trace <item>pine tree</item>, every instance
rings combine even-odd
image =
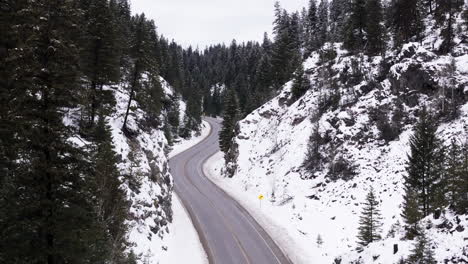
[[[351,14],[348,20],[346,30],[345,29],[344,47],[348,50],[352,52],[357,52],[362,50],[367,39],[367,36],[365,31],[368,24],[367,19],[366,0],[353,0],[351,7]]]
[[[442,2],[438,6],[438,11],[440,18],[441,22],[439,22],[444,24],[441,33],[443,41],[439,49],[440,52],[445,54],[451,52],[455,44],[454,40],[455,36],[454,28],[455,18],[455,5],[454,0],[448,0],[440,1],[440,0],[436,2]]]
[[[329,25],[329,12],[328,8],[329,8],[328,0],[321,0],[321,3],[319,4],[318,11],[318,23],[317,27],[318,45],[320,47],[326,42],[328,41]]]
[[[318,19],[317,14],[318,14],[316,2],[315,0],[310,0],[309,2],[309,6],[307,15],[306,26],[306,47],[307,51],[309,54],[313,51],[319,48],[318,37],[317,32],[318,34]]]
[[[279,89],[284,84],[291,79],[292,75],[301,62],[300,43],[298,42],[297,27],[298,19],[297,15],[292,17],[284,10],[282,10],[278,3],[276,6],[276,19],[274,23],[275,41],[272,50],[271,61],[272,65],[273,85],[275,89]]]
[[[381,0],[366,0],[366,15],[367,13],[365,29],[367,36],[366,50],[367,54],[372,55],[377,55],[383,52],[385,48],[384,45],[384,34],[385,30],[382,25],[383,19],[382,7]]]
[[[323,157],[320,151],[320,146],[322,141],[322,137],[319,131],[319,122],[317,121],[314,126],[314,128],[311,135],[310,135],[307,147],[307,152],[306,157],[303,163],[303,165],[305,168],[309,173],[313,173],[320,168],[322,164],[321,164]]]
[[[382,217],[381,219],[380,209],[378,208],[379,204],[375,195],[373,188],[372,187],[367,195],[362,214],[360,218],[359,225],[359,232],[358,236],[359,242],[358,242],[361,246],[365,246],[381,239],[380,230],[382,224],[381,223]]]
[[[157,55],[156,44],[158,41],[158,36],[156,32],[156,27],[153,21],[146,21],[145,30],[146,39],[143,48],[144,68],[145,78],[142,78],[140,82],[139,89],[135,95],[135,99],[139,104],[142,109],[146,112],[145,119],[148,125],[155,128],[159,126],[160,122],[159,117],[162,110],[162,102],[163,92],[160,80],[160,75],[159,66],[155,58]]]
[[[432,247],[431,242],[428,238],[424,231],[421,231],[421,235],[417,237],[417,239],[414,248],[412,249],[407,261],[408,264],[418,264],[422,263],[427,264],[437,264],[437,262],[434,257],[434,253],[431,247]]]
[[[406,238],[411,239],[418,235],[418,223],[422,218],[422,214],[419,209],[418,198],[415,191],[411,188],[405,186],[405,193],[403,197],[404,201],[403,202],[403,207],[402,216],[406,225]]]
[[[421,6],[420,0],[392,0],[390,3],[390,25],[393,30],[395,46],[400,46],[404,43],[411,41],[420,41],[423,36],[424,25],[422,21]]]
[[[410,139],[410,147],[411,151],[408,160],[407,175],[405,178],[405,187],[407,192],[411,191],[415,192],[422,217],[426,217],[430,214],[437,208],[444,205],[445,201],[441,200],[442,198],[440,194],[443,192],[444,188],[442,180],[443,176],[444,151],[440,141],[437,135],[437,124],[424,108],[420,115],[419,120],[415,127],[415,133]]]
[[[294,75],[295,75],[292,86],[291,90],[292,94],[291,100],[294,102],[295,101],[301,97],[310,89],[311,85],[310,81],[307,75],[305,74],[303,65],[301,64],[298,69],[295,73]]]
[[[463,160],[460,147],[457,143],[455,139],[452,139],[451,144],[448,150],[446,159],[447,165],[446,163],[447,185],[447,199],[450,205],[454,205],[458,199],[458,195],[457,191],[459,184],[459,180],[461,177],[461,171]]]
[[[142,15],[137,15],[133,18],[132,25],[132,29],[133,33],[131,37],[130,54],[133,61],[129,78],[129,98],[124,118],[122,129],[127,136],[131,136],[132,132],[127,129],[127,124],[132,104],[141,88],[142,84],[141,82],[143,73],[146,73],[150,75],[151,81],[156,82],[160,82],[157,78],[158,68],[157,62],[153,56],[152,51],[154,51],[154,42],[155,27],[153,21],[147,21],[143,13]],[[159,89],[159,86],[152,84],[150,89]],[[155,93],[159,95],[159,91]]]
[[[162,104],[163,92],[158,73],[153,73],[148,75],[146,80],[142,80],[140,89],[139,93],[135,96],[135,100],[139,102],[141,109],[147,113],[144,117],[148,125],[151,127],[157,128],[160,124],[160,120],[159,120],[162,109]]]
[[[465,142],[460,148],[459,164],[459,168],[457,171],[454,184],[457,185],[452,189],[455,193],[454,207],[456,212],[460,214],[466,214],[468,211],[468,142]]]
[[[21,68],[22,60],[22,56],[17,48],[22,41],[20,37],[27,26],[16,22],[23,19],[22,13],[26,11],[26,1],[17,1],[12,0],[3,2],[0,11],[0,31],[3,37],[0,40],[0,123],[2,124],[0,130],[0,174],[6,177],[0,177],[0,186],[4,186],[9,171],[13,170],[16,166],[19,153],[18,146],[22,141],[19,134],[15,135],[18,128],[24,127],[25,119],[16,113],[25,111],[28,106],[26,105],[29,82],[21,78],[16,78]]]
[[[172,135],[177,135],[179,134],[180,120],[180,98],[176,95],[171,101],[167,114],[167,122],[170,127],[170,131]]]
[[[83,48],[80,55],[81,61],[81,68],[89,84],[89,91],[87,91],[88,114],[88,118],[86,126],[93,127],[97,110],[103,101],[107,101],[102,96],[108,95],[103,90],[103,86],[109,84],[118,82],[120,77],[119,66],[119,59],[117,51],[115,25],[113,20],[111,11],[108,7],[107,0],[93,0],[84,6],[84,14],[83,19],[86,24],[86,28],[81,40]]]
[[[130,62],[130,56],[129,52],[130,48],[130,42],[131,28],[130,30],[131,22],[131,12],[130,7],[129,0],[110,0],[109,4],[109,8],[111,12],[112,25],[114,25],[115,35],[115,51],[113,51],[117,54],[119,61],[119,65],[121,70],[120,74],[119,79],[128,74],[129,74]]]
[[[186,118],[184,122],[184,128],[189,130],[190,131],[198,131],[200,125],[202,121],[202,107],[200,94],[196,91],[193,91],[189,97],[188,98],[187,103],[186,114]]]
[[[344,30],[346,26],[346,22],[348,17],[348,13],[350,2],[349,0],[332,0],[330,4],[330,37],[333,42],[342,42],[344,38]]]
[[[227,154],[231,148],[232,144],[232,139],[235,137],[237,121],[239,120],[240,113],[239,111],[237,99],[234,89],[232,88],[228,90],[224,104],[224,109],[222,127],[219,136],[220,150]]]
[[[301,31],[300,26],[301,22],[300,21],[300,17],[298,12],[293,12],[295,13],[292,13],[288,30],[290,38],[290,47],[292,50],[294,55],[299,57],[295,58],[300,60],[301,56],[299,56],[301,51],[300,52],[301,46]]]
[[[94,139],[96,146],[93,152],[92,162],[93,164],[93,187],[96,194],[97,218],[101,225],[104,226],[108,233],[105,242],[102,246],[108,248],[108,258],[112,263],[116,263],[125,260],[128,243],[126,236],[128,229],[127,223],[130,205],[129,201],[127,200],[125,191],[120,188],[122,184],[119,170],[117,167],[119,160],[117,155],[113,149],[112,138],[109,127],[103,115],[101,113],[94,134]]]
[[[8,179],[7,185],[1,187],[0,206],[9,213],[0,217],[0,259],[6,263],[105,263],[105,249],[98,246],[99,242],[104,236],[104,230],[98,223],[92,198],[94,194],[88,183],[90,176],[88,172],[88,162],[82,150],[68,140],[73,135],[71,129],[64,124],[64,109],[77,106],[78,95],[80,91],[78,69],[78,47],[76,37],[80,35],[76,24],[79,14],[75,1],[41,0],[23,2],[13,26],[22,30],[23,34],[19,35],[17,45],[21,47],[14,56],[24,66],[15,68],[16,85],[27,84],[16,88],[23,89],[25,97],[16,103],[20,105],[27,102],[27,106],[14,114],[23,120],[14,132],[23,142],[15,147],[22,157],[18,166],[7,172]]]
[[[261,96],[260,103],[262,103],[267,100],[272,92],[271,90],[273,76],[272,71],[271,56],[267,53],[265,53],[258,64],[255,74],[256,85],[256,89],[260,95]]]

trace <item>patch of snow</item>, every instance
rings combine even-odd
[[[210,126],[206,121],[202,121],[200,135],[196,136],[197,135],[193,135],[190,139],[186,140],[182,140],[179,142],[174,143],[174,144],[170,153],[169,154],[169,158],[171,158],[184,151],[200,142],[208,136],[211,130]]]
[[[172,233],[171,231],[166,239],[168,246],[168,250],[161,255],[159,263],[164,264],[176,264],[180,263],[203,264],[208,264],[208,258],[200,241],[198,234],[195,229],[188,213],[178,197],[174,192],[173,199],[174,220],[171,226]]]

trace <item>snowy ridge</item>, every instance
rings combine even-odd
[[[133,181],[125,179],[123,186],[131,203],[128,240],[132,244],[131,249],[139,258],[139,263],[158,263],[165,264],[178,263],[183,260],[183,256],[190,256],[194,263],[206,263],[206,258],[198,237],[187,214],[173,191],[173,180],[168,168],[168,156],[169,146],[162,128],[154,129],[142,128],[139,122],[144,119],[145,114],[134,100],[132,104],[132,112],[128,119],[127,126],[136,136],[130,139],[126,137],[122,131],[123,120],[129,97],[128,91],[120,86],[115,89],[116,111],[108,120],[111,128],[115,150],[122,158],[119,168],[123,175],[132,175]],[[175,92],[166,81],[161,78],[161,82],[165,96],[175,97]],[[183,142],[176,146],[179,152],[191,146]],[[181,111],[181,120],[183,120],[185,103],[180,99]],[[161,121],[165,118],[163,113],[160,117]],[[189,142],[201,140],[197,138]],[[179,248],[183,244],[183,249]]]
[[[145,131],[138,127],[137,120],[141,120],[145,113],[140,109],[135,101],[131,102],[135,110],[129,117],[127,126],[131,131],[135,131],[137,136],[129,140],[122,132],[123,119],[129,97],[128,92],[120,86],[115,93],[117,103],[115,112],[110,121],[114,144],[117,152],[122,156],[122,162],[119,167],[123,174],[137,175],[139,183],[136,188],[126,181],[123,187],[127,190],[127,195],[131,202],[131,218],[130,223],[131,229],[127,239],[133,244],[132,249],[140,258],[140,262],[158,263],[159,256],[167,249],[164,238],[169,232],[169,226],[172,221],[172,199],[173,181],[169,173],[167,159],[165,155],[165,148],[167,148],[167,141],[162,130],[152,129]],[[136,162],[132,163],[128,158],[132,148]]]
[[[236,163],[236,173],[232,179],[220,179],[223,163],[220,154],[213,158],[206,167],[216,182],[241,201],[283,247],[296,263],[331,263],[336,260],[346,264],[359,260],[365,263],[396,263],[400,258],[408,255],[413,241],[402,241],[402,220],[400,215],[409,139],[415,119],[415,112],[423,106],[435,109],[440,105],[438,93],[446,87],[448,82],[454,82],[463,103],[459,107],[459,117],[441,124],[439,128],[440,136],[448,144],[453,137],[462,142],[468,137],[468,108],[467,97],[468,77],[466,73],[468,58],[463,52],[458,56],[438,56],[419,43],[409,43],[403,47],[399,54],[389,54],[395,59],[385,79],[369,90],[370,83],[374,81],[381,58],[361,58],[362,72],[370,73],[354,86],[340,86],[341,99],[336,109],[329,109],[317,115],[319,102],[323,95],[330,92],[320,80],[321,70],[329,64],[334,72],[339,73],[358,58],[346,55],[338,43],[333,46],[336,56],[330,63],[321,63],[319,54],[315,53],[303,64],[310,76],[313,88],[295,103],[288,105],[292,82],[286,84],[280,95],[264,105],[239,122],[239,134],[235,140],[238,152]],[[451,260],[454,264],[463,259],[467,261],[468,216],[455,217],[446,210],[441,219],[435,220],[430,217],[433,228],[427,230],[429,236],[435,241],[435,252],[438,261]],[[381,203],[382,215],[384,219],[382,234],[383,240],[372,244],[360,253],[356,251],[357,243],[358,222],[365,196],[372,186],[375,190]],[[381,139],[379,130],[371,119],[374,109],[383,106],[388,107],[389,119],[395,110],[398,97],[403,95],[405,99],[403,109],[407,118],[398,137],[388,143]],[[322,167],[311,175],[303,169],[302,164],[306,156],[308,140],[317,122],[320,136],[329,139],[319,148],[324,157],[328,157]],[[356,175],[347,181],[343,180],[332,181],[328,178],[331,153],[337,153],[355,167]],[[408,91],[406,86],[413,76],[419,76],[432,86],[419,87],[414,91]],[[262,193],[267,199],[260,210],[256,197]],[[393,244],[399,244],[399,251],[393,255]],[[448,75],[447,71],[455,63],[455,70]],[[317,244],[317,238],[320,234],[324,244]],[[448,227],[438,228],[444,220]],[[466,45],[456,49],[466,51]]]

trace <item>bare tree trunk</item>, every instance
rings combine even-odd
[[[130,107],[133,99],[136,86],[137,86],[139,73],[139,63],[138,61],[135,63],[135,67],[132,81],[129,99],[127,106],[126,112],[122,129],[124,132],[127,131],[127,124],[128,116],[130,111]]]

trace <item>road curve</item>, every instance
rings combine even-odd
[[[290,261],[265,231],[240,204],[204,176],[202,165],[210,157],[219,151],[218,136],[220,125],[216,119],[206,118],[211,127],[209,136],[193,147],[169,160],[171,170],[175,183],[175,190],[187,210],[198,233],[209,260],[210,264],[290,264]]]

